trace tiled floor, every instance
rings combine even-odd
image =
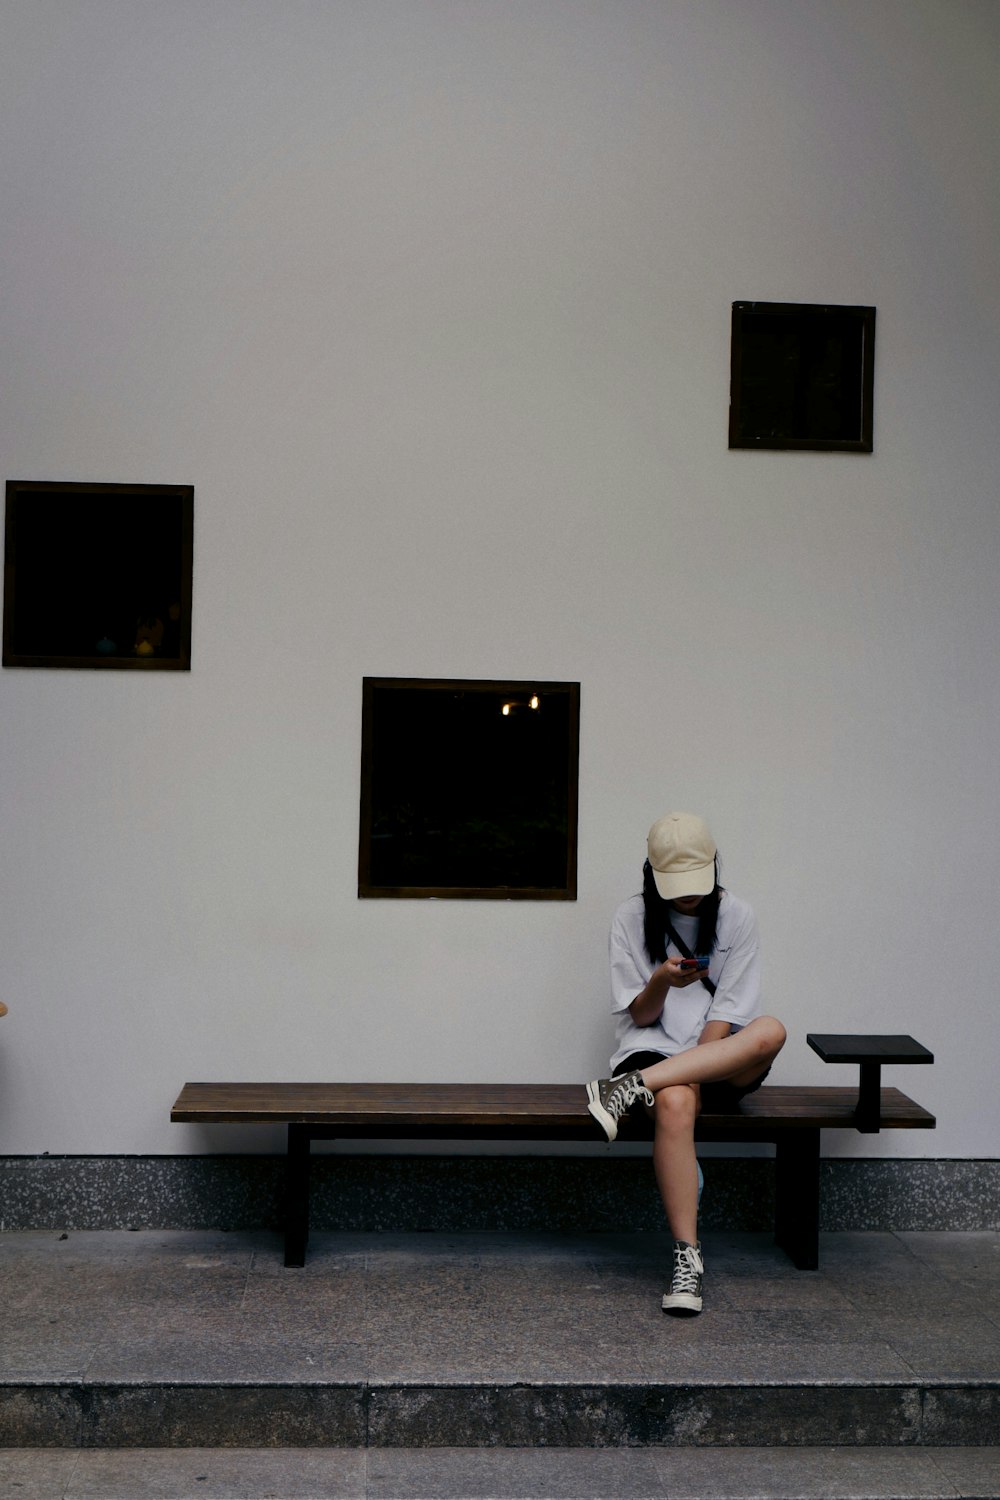
[[[304,1270],[285,1269],[276,1235],[208,1232],[57,1233],[0,1234],[0,1440],[0,1497],[146,1500],[441,1496],[709,1497],[1000,1496],[1000,1432],[1000,1234],[825,1234],[819,1272],[797,1272],[763,1234],[706,1237],[706,1310],[697,1320],[669,1320],[659,1309],[668,1246],[656,1235],[319,1235]]]

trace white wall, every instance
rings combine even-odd
[[[779,1079],[848,1081],[806,1050],[806,1030],[910,1031],[938,1054],[934,1068],[891,1077],[940,1114],[936,1134],[837,1142],[843,1153],[995,1156],[999,1123],[993,946],[998,875],[998,182],[1000,6],[980,0],[0,0],[0,452],[4,477],[195,484],[194,666],[190,676],[6,670],[0,676],[0,1038],[0,1152],[169,1153],[249,1145],[241,1136],[169,1125],[173,1096],[187,1078],[586,1079],[608,1056],[605,937],[614,904],[637,888],[648,823],[672,806],[705,812],[722,847],[726,881],[759,909],[769,1004],[792,1031]],[[355,884],[362,675],[572,678],[582,683],[580,891],[576,904],[357,901]],[[876,304],[876,453],[869,457],[728,452],[729,315],[734,298]]]

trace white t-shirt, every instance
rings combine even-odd
[[[668,1057],[695,1046],[708,1021],[723,1021],[738,1029],[760,1014],[760,961],[757,922],[751,906],[724,890],[720,899],[715,946],[710,959],[708,976],[717,986],[713,997],[700,981],[683,988],[670,987],[661,1017],[650,1026],[637,1026],[627,1008],[646,985],[657,965],[649,959],[644,940],[644,906],[641,894],[624,901],[615,914],[609,940],[612,1010],[616,1018],[616,1049],[610,1063],[612,1070],[630,1053],[650,1050]],[[675,913],[670,917],[675,930],[693,951],[698,919]],[[678,949],[670,942],[667,956],[680,956]]]

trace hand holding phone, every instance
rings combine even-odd
[[[679,961],[679,968],[685,972],[693,972],[699,970],[707,969],[709,965],[709,955],[703,955],[696,958],[681,958]]]

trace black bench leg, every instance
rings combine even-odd
[[[879,1133],[881,1110],[881,1065],[877,1062],[862,1062],[860,1066],[860,1077],[859,1094],[856,1118],[856,1128],[861,1133]]]
[[[302,1267],[305,1263],[305,1256],[309,1235],[309,1182],[311,1151],[311,1139],[308,1127],[300,1124],[289,1124],[286,1166],[285,1209],[285,1246],[284,1263],[286,1267]]]
[[[799,1269],[817,1269],[819,1261],[819,1189],[820,1133],[819,1128],[789,1131],[780,1134],[776,1148],[775,1238]]]

